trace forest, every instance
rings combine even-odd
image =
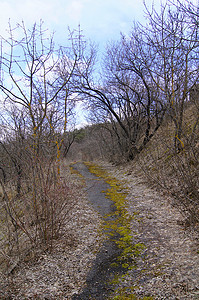
[[[122,33],[119,40],[108,43],[104,54],[100,56],[95,42],[87,40],[80,27],[69,31],[65,46],[56,47],[53,34],[49,33],[42,21],[28,29],[23,22],[14,27],[10,24],[8,31],[9,38],[1,37],[0,72],[1,105],[0,114],[0,239],[1,246],[0,254],[0,264],[7,262],[14,256],[20,256],[22,250],[21,241],[25,242],[25,248],[53,249],[56,238],[60,233],[64,224],[70,217],[70,212],[73,207],[78,187],[63,174],[63,166],[66,162],[106,160],[116,165],[138,166],[150,183],[157,186],[174,197],[176,206],[185,217],[187,224],[197,231],[199,222],[199,97],[199,18],[198,7],[190,1],[169,1],[158,10],[145,8],[146,24],[134,23],[128,35]],[[87,112],[88,125],[82,128],[76,127],[75,108],[79,102]]]

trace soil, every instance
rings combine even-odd
[[[149,186],[139,171],[129,166],[116,167],[109,163],[97,162],[114,177],[121,181],[128,190],[127,201],[127,210],[132,217],[131,226],[134,242],[146,245],[142,253],[137,257],[134,269],[125,272],[121,269],[110,269],[110,263],[120,252],[109,240],[104,240],[105,236],[103,233],[99,234],[103,217],[109,210],[114,208],[106,197],[102,201],[100,190],[107,188],[106,184],[88,172],[82,164],[76,165],[82,174],[83,178],[73,175],[76,181],[81,181],[86,178],[86,187],[82,187],[79,198],[71,214],[71,220],[66,226],[61,240],[57,241],[57,245],[51,253],[45,253],[18,265],[8,277],[1,273],[0,290],[0,299],[107,299],[144,299],[144,297],[153,297],[147,299],[168,299],[172,300],[199,299],[199,254],[198,235],[185,226],[184,218],[173,205],[172,198]],[[107,280],[115,273],[119,274],[117,285],[107,285]]]
[[[112,236],[112,238],[109,237],[103,244],[98,253],[87,276],[86,281],[86,285],[81,292],[81,293],[72,297],[73,300],[86,300],[91,299],[102,300],[107,298],[110,293],[114,291],[113,287],[108,283],[117,275],[125,273],[125,269],[121,265],[115,266],[114,265],[117,261],[118,256],[121,254],[121,250],[117,246],[113,240],[117,238],[116,236]],[[85,181],[88,200],[97,211],[104,217],[109,214],[113,212],[114,208],[114,203],[104,195],[106,194],[102,191],[108,190],[109,186],[102,178],[101,180],[97,177],[89,172],[89,169],[82,163],[77,163],[72,167],[76,170],[83,176]]]

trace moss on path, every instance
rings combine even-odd
[[[136,243],[136,238],[131,229],[131,224],[132,218],[136,218],[139,222],[139,217],[136,213],[134,216],[130,216],[126,208],[126,197],[129,191],[115,178],[111,176],[102,168],[91,163],[77,163],[72,167],[81,174],[85,183],[88,195],[88,199],[99,213],[103,216],[103,220],[102,231],[106,234],[106,239],[102,247],[98,253],[91,269],[87,277],[86,285],[81,294],[73,296],[73,299],[125,299],[138,299],[133,294],[133,290],[125,289],[119,290],[118,285],[119,280],[123,275],[124,279],[128,271],[136,268],[136,259],[142,252],[145,247],[143,243]],[[143,299],[152,299],[147,297]]]

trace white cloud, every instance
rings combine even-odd
[[[67,6],[66,11],[67,15],[73,20],[76,22],[79,22],[81,18],[82,14],[83,7],[84,1],[80,0],[74,0]]]
[[[45,23],[45,27],[49,28],[52,31],[56,30],[56,36],[58,35],[59,39],[66,37],[68,25],[72,29],[76,28],[79,23],[85,35],[99,42],[109,39],[114,39],[119,37],[120,31],[126,31],[130,30],[133,20],[143,16],[143,5],[142,0],[60,0],[0,0],[0,18],[1,22],[0,33],[5,36],[5,28],[8,28],[8,20],[10,19],[12,24],[14,25],[24,20],[26,26],[30,27],[34,22],[38,22],[41,18]],[[146,3],[152,3],[152,0],[147,0]],[[155,0],[156,4],[159,0]]]
[[[10,0],[4,1],[0,0],[0,15],[1,25],[0,34],[5,34],[5,28],[7,30],[9,19],[14,26],[17,23],[21,23],[22,20],[29,26],[38,21],[42,19],[48,24],[57,23],[59,22],[59,16],[56,4],[56,1],[40,0],[20,0],[14,1],[16,0]]]

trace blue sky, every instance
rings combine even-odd
[[[88,38],[97,43],[102,51],[106,45],[107,42],[113,40],[118,40],[120,36],[120,32],[128,34],[130,31],[134,21],[139,21],[144,24],[144,6],[142,0],[0,0],[0,35],[6,37],[6,31],[10,19],[12,26],[14,26],[23,20],[27,28],[31,28],[34,23],[38,22],[42,19],[44,22],[44,27],[55,33],[55,40],[59,45],[66,46],[67,42],[68,26],[71,29],[77,29],[79,24],[85,37]],[[155,9],[159,7],[161,2],[165,3],[166,0],[145,0],[146,4],[150,9],[154,3]],[[80,112],[79,123],[84,122],[84,118]],[[83,107],[79,106],[78,110],[81,111]]]
[[[68,28],[77,30],[79,23],[83,32],[84,36],[99,44],[100,50],[103,50],[109,40],[117,40],[120,36],[120,32],[128,34],[134,21],[139,21],[144,22],[143,12],[144,6],[142,0],[0,0],[0,35],[7,37],[6,29],[8,29],[8,24],[10,19],[12,27],[23,20],[25,24],[26,28],[31,28],[34,23],[38,22],[42,19],[44,22],[44,28],[48,28],[51,32],[55,32],[55,42],[60,45],[65,46],[68,44],[67,40]],[[86,124],[83,114],[81,103],[79,103],[77,109],[79,124]],[[153,2],[157,7],[161,0],[145,0],[147,5],[151,6]]]
[[[113,39],[118,39],[121,32],[128,33],[134,20],[144,21],[143,14],[143,8],[144,8],[142,0],[0,0],[0,35],[5,36],[5,30],[8,26],[9,18],[13,25],[22,21],[23,20],[28,28],[30,26],[36,21],[43,20],[46,28],[56,32],[55,37],[57,42],[64,45],[66,38],[67,30],[68,26],[72,29],[76,28],[80,24],[85,36],[100,44],[101,47],[105,46],[106,42]],[[160,0],[146,0],[147,5],[151,6],[154,1],[156,7],[160,2]]]
[[[107,42],[113,40],[118,40],[120,36],[120,32],[128,34],[130,31],[134,21],[145,22],[144,15],[144,9],[143,0],[0,0],[0,35],[6,37],[9,19],[13,27],[14,26],[23,20],[27,28],[31,28],[34,23],[38,22],[42,19],[44,22],[44,28],[48,28],[51,32],[55,32],[55,42],[60,45],[65,46],[68,44],[67,40],[68,28],[77,30],[79,23],[83,32],[84,36],[99,44],[100,50],[103,50]],[[158,9],[161,2],[165,3],[167,0],[145,0],[147,7],[151,8],[153,3],[156,9]],[[81,124],[86,123],[83,116],[81,103],[77,109],[79,113],[78,122]],[[194,4],[198,0],[192,0]]]

